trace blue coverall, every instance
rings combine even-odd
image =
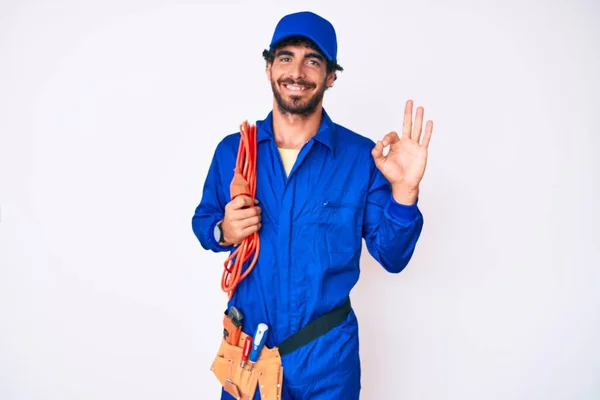
[[[359,261],[364,237],[369,252],[388,272],[397,273],[403,270],[411,258],[422,229],[423,217],[417,205],[403,205],[394,201],[388,181],[375,166],[371,153],[374,142],[332,121],[325,110],[318,133],[303,146],[287,178],[275,141],[272,128],[272,111],[263,121],[257,121],[257,198],[262,209],[259,259],[253,270],[238,286],[227,306],[234,305],[244,313],[244,332],[252,336],[258,323],[265,322],[269,327],[267,347],[276,345],[313,320],[344,302],[360,275]],[[316,340],[282,357],[284,375],[282,400],[357,400],[361,389],[358,329],[356,316],[352,310],[343,323]],[[230,200],[229,185],[233,177],[240,137],[239,132],[228,135],[218,144],[204,184],[202,197],[192,219],[193,230],[203,248],[217,252],[228,252],[234,248],[218,245],[213,234],[216,223],[224,217],[224,208]],[[233,399],[224,390],[221,399]],[[255,399],[261,398],[257,389]]]

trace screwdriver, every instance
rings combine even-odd
[[[242,354],[241,363],[240,367],[243,368],[248,360],[249,355],[252,345],[252,337],[248,336],[247,336],[244,343],[244,346]]]
[[[258,360],[263,346],[266,341],[268,330],[268,325],[264,323],[259,323],[253,339],[252,350],[249,356],[250,368],[251,370],[254,363]]]

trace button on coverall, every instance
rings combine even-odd
[[[274,138],[271,111],[264,120],[257,122],[257,182],[256,197],[262,210],[259,258],[253,270],[237,287],[227,306],[234,305],[244,313],[244,332],[252,336],[258,323],[263,322],[270,326],[266,346],[273,347],[318,317],[344,302],[360,276],[359,262],[363,238],[372,257],[388,272],[397,273],[403,270],[411,258],[422,229],[423,217],[416,203],[410,206],[397,203],[392,197],[390,184],[376,167],[371,154],[374,142],[332,121],[324,109],[323,118],[317,133],[301,149],[289,176],[285,172]],[[357,316],[351,311],[346,320],[318,339],[282,357],[284,372],[282,400],[358,400],[361,386]],[[227,136],[218,144],[204,184],[202,197],[192,219],[193,230],[203,248],[217,252],[229,252],[235,248],[218,245],[213,233],[217,222],[223,219],[225,206],[230,201],[229,188],[235,166],[240,136],[238,132]],[[221,399],[233,399],[224,390]],[[260,394],[258,389],[254,398],[259,400]]]

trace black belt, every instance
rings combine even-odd
[[[281,356],[294,351],[308,343],[327,333],[345,320],[351,310],[351,305],[350,300],[348,297],[344,303],[318,318],[299,330],[279,344],[277,347]]]

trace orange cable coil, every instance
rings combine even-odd
[[[256,188],[256,171],[257,141],[256,137],[257,131],[256,126],[244,121],[240,126],[240,140],[234,174],[230,187],[230,194],[231,200],[240,195],[249,195],[252,199],[252,204],[255,204]],[[223,291],[228,293],[228,297],[231,298],[237,286],[251,271],[254,267],[257,261],[260,248],[260,241],[258,232],[255,232],[243,239],[243,240],[229,256],[224,263],[224,270],[221,285]],[[242,267],[251,257],[254,252],[254,257],[245,272],[242,275]]]

